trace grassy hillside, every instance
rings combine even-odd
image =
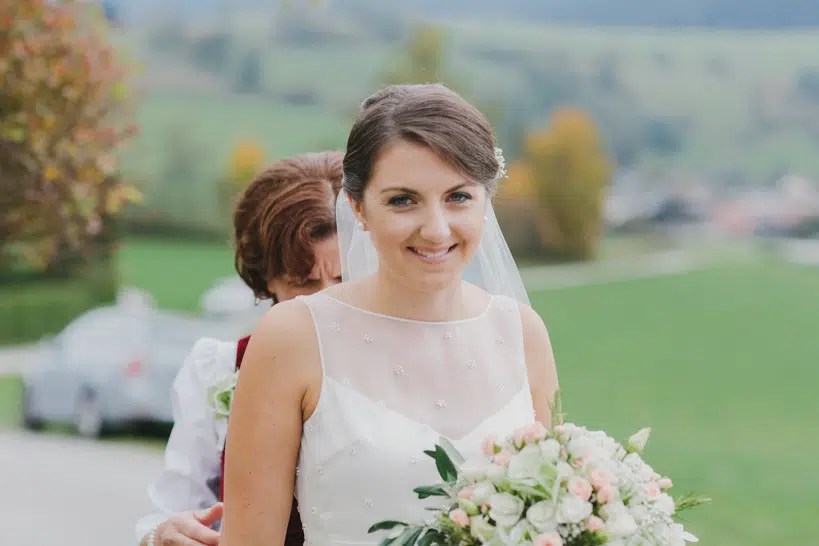
[[[744,32],[730,31],[650,31],[643,29],[579,28],[503,23],[455,22],[451,24],[449,69],[467,84],[465,94],[478,100],[504,99],[507,115],[523,114],[530,120],[546,119],[548,112],[518,112],[532,96],[545,93],[543,86],[567,72],[581,77],[580,93],[595,95],[582,102],[606,101],[606,88],[592,89],[602,73],[645,114],[676,120],[686,130],[680,150],[667,157],[651,153],[643,155],[640,164],[709,172],[735,171],[761,180],[784,168],[819,177],[819,157],[812,153],[818,140],[801,121],[819,115],[819,102],[795,101],[794,86],[801,72],[819,66],[819,31]],[[228,87],[202,90],[183,75],[196,73],[180,58],[163,56],[162,73],[175,70],[181,83],[163,86],[154,81],[139,115],[144,128],[139,144],[131,149],[128,163],[142,167],[155,163],[162,152],[161,134],[171,122],[184,124],[207,151],[209,163],[223,156],[235,136],[258,138],[274,157],[330,145],[343,145],[346,130],[357,103],[377,86],[383,71],[395,63],[402,49],[363,37],[295,46],[278,44],[257,25],[252,32],[242,32],[235,42],[236,50],[253,46],[262,52],[264,90],[256,96],[232,94]],[[148,82],[160,65],[159,58],[148,46],[149,32],[134,30],[122,40],[146,60]],[[768,100],[774,110],[786,111],[778,122],[759,125],[759,101]],[[534,85],[526,74],[545,69],[544,84]],[[308,97],[304,104],[295,106],[286,99],[294,94]]]

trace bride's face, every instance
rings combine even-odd
[[[373,175],[365,190],[361,204],[352,203],[358,216],[369,232],[379,255],[381,267],[410,286],[426,291],[441,290],[458,278],[478,247],[484,220],[487,195],[484,186],[468,179],[444,162],[427,147],[403,141],[398,141],[384,149],[375,166]]]

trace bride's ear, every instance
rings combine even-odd
[[[355,215],[359,228],[366,231],[367,229],[367,225],[366,220],[364,216],[363,205],[362,203],[355,200],[348,194],[346,196]]]

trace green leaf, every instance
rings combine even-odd
[[[422,486],[416,487],[413,491],[419,495],[419,499],[424,499],[433,496],[442,496],[446,497],[450,495],[443,485],[434,485],[432,486]]]
[[[374,524],[369,528],[368,533],[372,533],[378,531],[385,530],[389,530],[394,528],[398,526],[408,526],[408,524],[404,522],[392,520],[385,520]]]
[[[563,423],[565,415],[563,412],[562,401],[562,392],[558,388],[554,394],[554,400],[549,404],[550,408],[551,416],[551,428],[553,428],[557,425]]]
[[[712,498],[697,496],[692,493],[683,496],[675,500],[675,511],[680,512],[694,508],[702,505],[712,503]]]
[[[446,538],[443,534],[438,531],[434,529],[428,529],[420,539],[418,542],[418,546],[432,546],[436,544],[441,545],[446,544]]]
[[[440,476],[447,483],[451,485],[455,484],[457,480],[457,470],[454,464],[445,449],[439,445],[436,445],[434,451],[430,450],[426,450],[423,452],[434,459]]]
[[[458,466],[465,462],[465,458],[451,442],[447,438],[440,436],[438,441],[440,446],[443,448],[450,458],[454,465]]]
[[[411,527],[406,530],[394,540],[392,544],[396,546],[410,546],[414,545],[418,538],[421,534],[424,529],[423,527]]]

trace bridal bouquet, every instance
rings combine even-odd
[[[372,526],[369,532],[388,531],[381,546],[483,545],[584,546],[681,546],[698,540],[673,519],[680,511],[705,503],[710,499],[687,496],[674,499],[669,493],[672,480],[657,473],[640,457],[651,430],[645,428],[632,436],[623,446],[603,432],[590,430],[570,423],[553,425],[549,430],[539,422],[515,432],[501,442],[492,436],[483,442],[481,455],[466,461],[445,439],[434,450],[424,452],[434,459],[443,483],[415,488],[419,498],[446,497],[445,506],[423,525],[396,521],[382,521]]]

